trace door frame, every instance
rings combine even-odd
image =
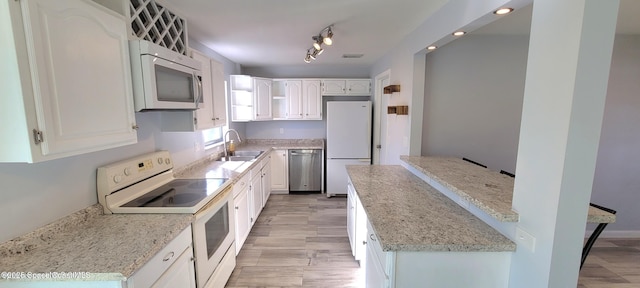
[[[390,69],[388,69],[374,77],[374,104],[373,129],[372,156],[373,164],[384,164],[386,157],[385,150],[387,134],[382,132],[382,125],[386,125],[386,120],[384,124],[381,117],[384,115],[383,95],[384,81],[390,81]]]

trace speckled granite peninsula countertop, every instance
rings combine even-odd
[[[387,166],[373,165],[371,166],[347,166],[347,172],[360,199],[370,222],[375,230],[384,251],[444,251],[467,252],[489,251],[494,252],[515,251],[516,245],[511,241],[410,172],[402,166]]]
[[[124,214],[102,215],[102,206],[96,204],[15,239],[0,244],[0,267],[1,271],[24,272],[89,272],[88,277],[82,281],[124,281],[192,223],[193,216],[189,214]]]
[[[518,222],[520,216],[512,208],[512,203],[514,184],[514,178],[468,162],[459,158],[447,157],[401,156],[401,160],[427,177],[429,181],[435,181],[460,196],[499,221],[506,222]],[[616,216],[608,212],[593,207],[589,207],[587,222],[592,223],[610,223],[615,222]]]

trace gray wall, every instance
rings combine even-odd
[[[604,114],[592,195],[592,202],[614,209],[618,211],[616,223],[609,225],[605,231],[628,230],[636,230],[636,237],[640,236],[640,211],[638,207],[640,199],[640,145],[640,36],[625,36],[619,35],[615,37],[613,56]],[[624,234],[616,235],[612,236],[624,236]]]
[[[450,43],[427,55],[423,125],[422,155],[467,157],[497,170],[514,171],[516,160],[528,46],[528,35],[497,36],[493,35],[469,35]]]
[[[422,155],[442,155],[471,158],[488,166],[494,170],[506,170],[511,172],[515,170],[528,44],[528,36],[504,35],[469,35],[450,43],[427,55]],[[637,236],[640,231],[640,211],[636,210],[640,199],[640,151],[640,87],[640,56],[640,36],[616,35],[611,70],[592,195],[592,202],[618,210],[618,220],[605,229],[605,235],[616,236]]]

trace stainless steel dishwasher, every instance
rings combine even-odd
[[[322,150],[318,149],[296,149],[294,150],[289,150],[289,191],[321,191],[322,171]]]

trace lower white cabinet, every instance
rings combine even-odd
[[[270,196],[271,192],[271,173],[270,160],[271,156],[269,155],[264,159],[260,165],[262,166],[261,171],[261,175],[262,203],[262,207],[264,208]]]
[[[352,185],[349,179],[347,191],[347,230],[351,248],[352,254],[356,260],[360,262],[361,266],[363,266],[366,256],[367,230],[367,216],[355,190]]]
[[[127,281],[127,287],[139,288],[154,287],[180,287],[195,288],[195,271],[192,244],[192,238],[191,225],[185,229],[173,240],[161,250],[148,262],[131,276]]]
[[[261,168],[258,167],[255,173],[252,171],[250,186],[251,201],[252,203],[251,207],[251,211],[252,227],[262,210],[263,206],[262,178]]]
[[[250,200],[251,195],[250,194],[249,175],[247,174],[234,184],[233,190],[234,194],[235,216],[235,239],[236,255],[239,253],[250,232],[253,221],[251,210],[252,205]]]
[[[288,193],[289,188],[288,177],[288,150],[284,149],[274,150],[271,153],[271,159],[270,163],[271,167],[271,188],[275,194],[276,193],[281,192]]]

